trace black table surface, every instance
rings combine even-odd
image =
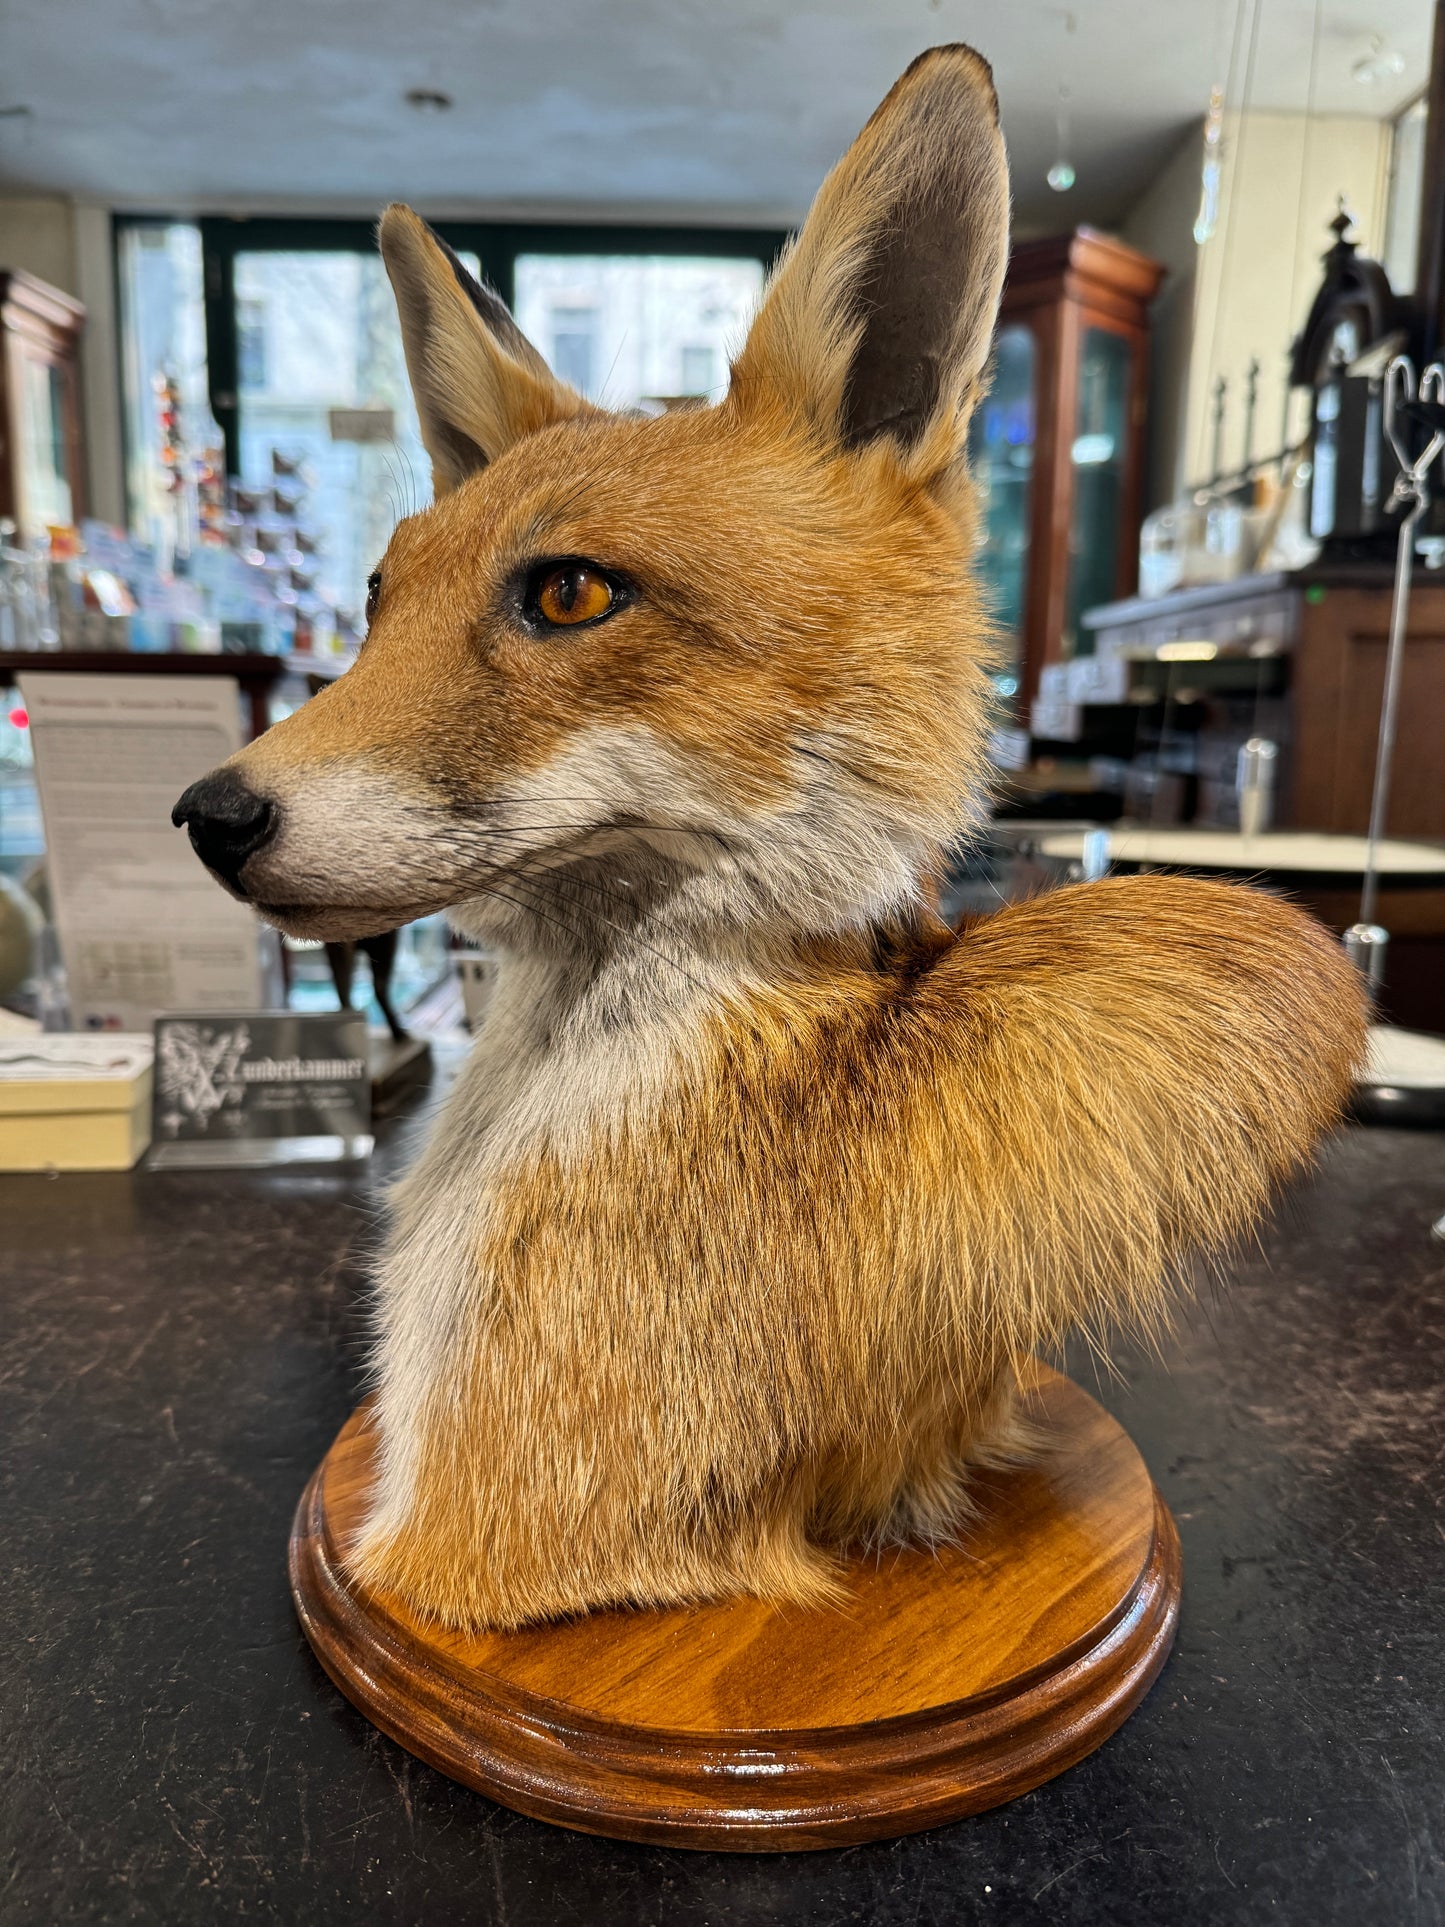
[[[0,1594],[0,1917],[7,1921],[566,1923],[900,1923],[1006,1923],[1445,1922],[1445,1249],[1429,1232],[1445,1203],[1445,1137],[1352,1128],[1327,1148],[1319,1173],[1287,1198],[1265,1238],[1186,1314],[1160,1360],[1126,1351],[1112,1381],[1075,1366],[1136,1437],[1180,1524],[1186,1587],[1177,1647],[1147,1701],[1103,1749],[1052,1783],[994,1813],[908,1839],[810,1855],[747,1857],[660,1850],[575,1835],[510,1813],[444,1779],[371,1729],[319,1672],[292,1618],[284,1565],[286,1534],[301,1487],[359,1394],[366,1350],[365,1254],[378,1232],[380,1180],[409,1154],[415,1120],[395,1129],[367,1174],[99,1175],[0,1179],[0,1488],[7,1580]]]

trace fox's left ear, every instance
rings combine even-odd
[[[970,47],[935,47],[911,64],[823,184],[803,229],[775,276],[734,370],[733,394],[744,408],[769,398],[803,420],[825,444],[847,450],[886,436],[920,480],[938,477],[954,463],[989,349],[1008,255],[1010,189],[996,97],[988,64]]]
[[[575,391],[556,379],[517,325],[500,296],[470,275],[454,253],[410,208],[395,203],[384,212],[378,229],[381,253],[397,299],[408,372],[419,415],[422,438],[432,462],[434,493],[439,497],[529,432],[585,411],[589,405]]]

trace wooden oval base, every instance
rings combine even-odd
[[[443,1772],[522,1812],[588,1832],[676,1846],[759,1851],[832,1847],[917,1830],[994,1806],[1036,1786],[1087,1755],[1123,1722],[1160,1671],[1175,1632],[1180,1584],[1179,1544],[1173,1523],[1128,1435],[1073,1383],[1041,1368],[1031,1407],[1049,1442],[1029,1468],[980,1476],[981,1511],[958,1547],[861,1556],[847,1566],[845,1603],[833,1610],[776,1608],[751,1598],[687,1609],[607,1611],[511,1633],[465,1637],[425,1624],[396,1599],[365,1592],[348,1578],[340,1552],[364,1512],[375,1444],[363,1409],[351,1418],[301,1498],[290,1545],[291,1583],[302,1627],[334,1683],[383,1731]]]

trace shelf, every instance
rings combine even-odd
[[[263,734],[269,724],[268,697],[274,686],[288,676],[301,675],[328,682],[337,679],[355,658],[322,657],[299,653],[291,655],[73,650],[0,650],[0,687],[13,682],[23,673],[119,674],[230,676],[238,682],[249,705],[252,737]]]
[[[262,681],[270,684],[289,674],[312,674],[331,681],[344,672],[354,658],[325,657],[302,654],[143,652],[115,650],[0,650],[0,675],[11,677],[26,672],[189,674],[231,675],[244,683]]]

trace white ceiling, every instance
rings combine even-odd
[[[1073,10],[1032,0],[606,0],[138,0],[23,0],[0,10],[0,108],[23,103],[30,115],[0,120],[0,182],[158,210],[285,208],[370,212],[397,196],[435,213],[567,213],[790,222],[806,207],[821,176],[900,70],[929,43],[970,40],[994,62],[1013,162],[1020,225],[1117,219],[1202,109],[1240,4],[1248,17],[1256,0],[1073,0]],[[1321,21],[1314,105],[1319,112],[1385,114],[1424,85],[1431,0],[1257,0],[1260,27],[1252,96],[1258,106],[1303,110],[1308,94],[1312,26]],[[1060,82],[1069,86],[1075,190],[1062,198],[1046,188]],[[1349,75],[1377,33],[1406,55],[1405,75],[1367,89]],[[451,113],[422,116],[402,98],[415,87],[442,88],[456,99]]]

